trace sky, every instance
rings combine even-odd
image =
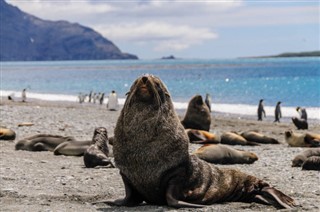
[[[154,59],[172,55],[178,58],[194,58],[198,59],[225,58],[230,58],[273,55],[288,52],[296,52],[320,50],[320,0],[135,0],[5,0],[11,4],[18,7],[23,11],[45,20],[65,20],[73,23],[77,23],[92,28],[114,43],[124,52],[135,54],[141,59]]]

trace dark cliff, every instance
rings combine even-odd
[[[43,20],[29,14],[23,12],[16,7],[6,3],[4,0],[0,0],[0,18],[1,22],[0,29],[0,61],[13,61],[54,60],[93,60],[116,59],[138,59],[138,57],[134,55],[120,52],[122,51],[110,41],[99,34],[92,29],[75,23],[70,23],[66,21],[49,21]]]

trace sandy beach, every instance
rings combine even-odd
[[[0,199],[1,211],[275,211],[275,207],[253,203],[230,202],[221,204],[216,204],[199,209],[176,209],[164,206],[149,205],[145,204],[137,207],[114,207],[104,204],[91,205],[92,202],[108,199],[116,199],[124,197],[124,187],[117,168],[97,168],[89,169],[84,167],[83,157],[54,156],[52,152],[40,152],[18,151],[14,150],[14,141],[0,141],[0,180],[1,184]],[[297,132],[294,126],[289,119],[279,123],[274,123],[271,117],[261,122],[256,121],[256,117],[241,117],[233,115],[219,114],[212,112],[211,132],[220,133],[228,131],[258,130],[262,133],[280,140],[281,144],[275,145],[247,146],[236,146],[236,148],[252,151],[258,155],[259,160],[249,165],[216,165],[232,167],[261,178],[293,198],[300,204],[297,211],[320,211],[320,171],[303,171],[299,168],[291,168],[291,160],[305,148],[289,148],[284,139],[285,130],[292,129]],[[107,128],[109,136],[112,136],[120,111],[107,111],[105,106],[90,104],[84,104],[60,102],[49,102],[34,100],[28,103],[12,102],[2,99],[0,108],[1,118],[0,125],[14,130],[17,134],[15,142],[26,137],[41,133],[69,136],[73,136],[78,140],[90,140],[96,127],[102,126]],[[320,122],[314,120],[310,122],[309,132],[320,133]],[[18,123],[31,122],[33,126],[18,127]],[[193,151],[201,145],[190,144],[189,151]],[[183,116],[185,111],[178,111],[179,116]]]

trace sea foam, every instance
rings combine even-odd
[[[235,104],[226,104],[214,103],[210,106],[214,112],[239,115],[252,116],[256,116],[257,112],[257,105]],[[74,95],[56,94],[43,94],[39,93],[27,92],[27,98],[34,99],[49,101],[59,101],[74,102],[78,102],[78,96]],[[290,107],[282,106],[281,108],[283,117],[297,117],[298,114],[295,107]],[[307,107],[308,118],[320,120],[320,107]],[[8,91],[0,90],[0,96],[3,98],[9,96],[9,95],[18,100],[21,99],[21,92],[13,91]],[[175,109],[181,110],[185,110],[188,106],[188,102],[173,102]],[[274,116],[274,111],[275,107],[271,106],[264,106],[267,117]],[[119,104],[122,105],[124,104],[125,100],[124,98],[119,98]],[[105,105],[107,102],[107,98],[106,96],[104,103]]]

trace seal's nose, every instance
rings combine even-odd
[[[148,81],[148,77],[144,76],[142,77],[142,81],[144,84]]]

